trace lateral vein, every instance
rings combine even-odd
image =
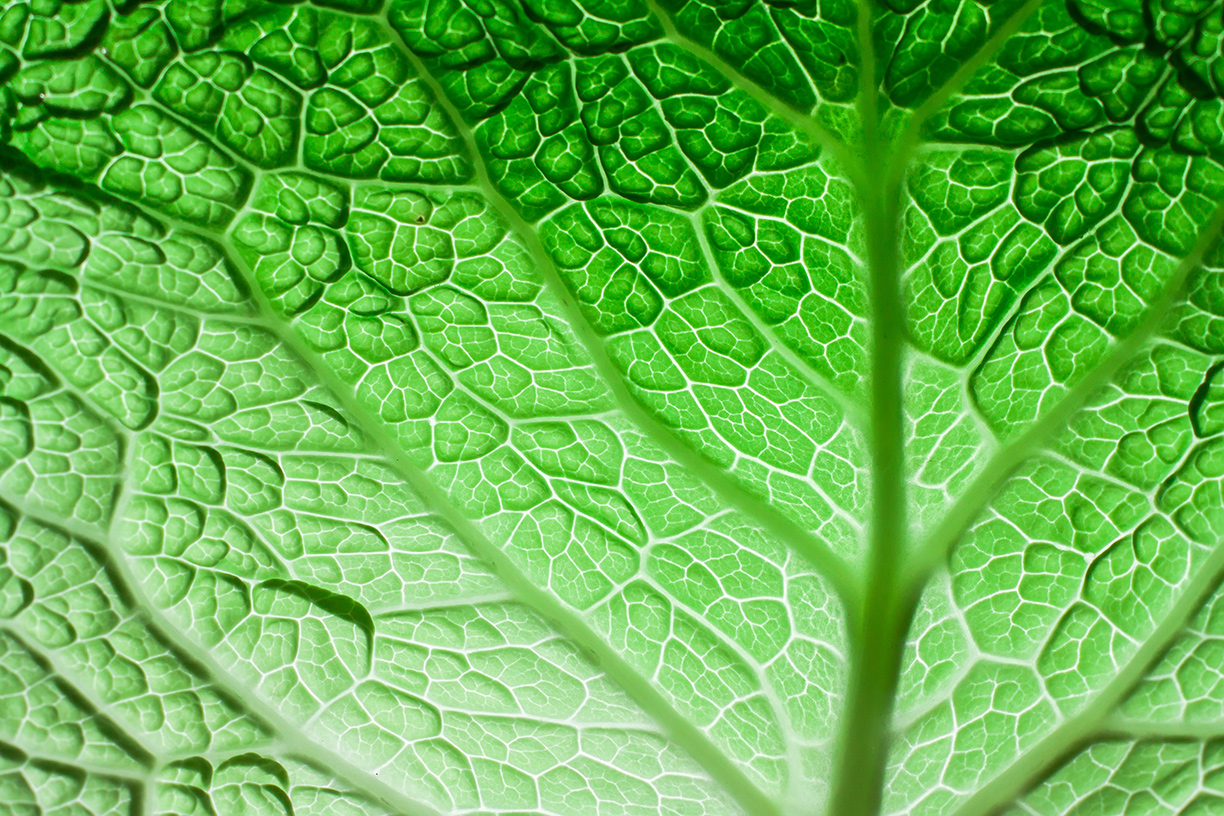
[[[945,561],[951,550],[979,516],[1007,478],[1051,441],[1100,389],[1156,335],[1168,313],[1177,305],[1189,278],[1224,226],[1224,203],[1217,208],[1192,250],[1179,265],[1161,293],[1148,309],[1142,321],[1126,336],[1117,340],[1112,347],[1082,379],[1023,433],[1000,447],[948,511],[938,525],[919,547],[910,569],[910,585],[922,585],[936,567]]]
[[[399,792],[325,748],[304,733],[292,722],[256,695],[252,694],[248,685],[235,678],[204,649],[173,622],[153,603],[133,573],[127,558],[120,555],[122,549],[109,537],[103,541],[68,521],[52,519],[8,497],[7,501],[20,513],[49,528],[59,530],[80,541],[85,542],[104,556],[112,570],[110,577],[119,593],[131,600],[132,611],[165,640],[180,656],[209,681],[234,699],[254,717],[270,727],[290,748],[289,753],[302,757],[322,770],[329,771],[346,784],[387,806],[392,813],[402,816],[440,816],[438,811]]]
[[[688,444],[674,431],[644,408],[633,395],[607,352],[604,341],[580,312],[534,230],[493,186],[471,130],[445,95],[441,86],[418,56],[405,46],[413,65],[452,120],[470,154],[483,192],[498,213],[509,223],[514,234],[521,240],[539,269],[545,285],[557,298],[576,337],[593,362],[602,381],[607,385],[616,405],[633,424],[674,460],[698,478],[722,501],[742,512],[817,567],[845,603],[852,603],[855,596],[856,580],[850,567],[830,546],[810,531],[750,491],[726,470],[711,462]]]
[[[1116,729],[1108,717],[1143,679],[1197,612],[1207,597],[1224,579],[1224,542],[1218,542],[1167,615],[1096,698],[1077,714],[1068,719],[1022,755],[1006,769],[962,803],[950,816],[986,816],[997,813],[1036,786],[1086,745],[1116,733]]]

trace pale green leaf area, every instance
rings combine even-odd
[[[1224,1],[1206,0],[6,0],[0,4],[0,816],[1224,816],[1224,249],[1216,242],[1224,197]]]

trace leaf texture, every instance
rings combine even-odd
[[[0,814],[7,816],[436,816],[453,813],[547,816],[1066,816],[1224,815],[1224,279],[1224,5],[1217,0],[769,0],[320,0],[317,4],[260,0],[16,0],[0,11],[0,656]]]

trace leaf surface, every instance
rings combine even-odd
[[[1214,0],[847,2],[333,0],[329,3],[28,1],[0,12],[0,796],[2,814],[378,815],[503,814],[1050,816],[1125,813],[1207,816],[1224,811],[1224,600],[1224,256],[1217,243],[1224,187],[1224,6]]]

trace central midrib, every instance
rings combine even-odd
[[[907,525],[904,472],[902,377],[903,332],[897,237],[900,185],[871,183],[871,168],[890,167],[881,134],[874,47],[872,2],[863,0],[858,5],[857,31],[861,67],[857,106],[862,134],[859,168],[854,180],[864,217],[872,340],[870,350],[870,446],[872,494],[865,588],[850,616],[850,660],[846,710],[843,716],[839,764],[829,811],[840,816],[875,816],[880,812],[893,706],[908,625],[896,591]]]

